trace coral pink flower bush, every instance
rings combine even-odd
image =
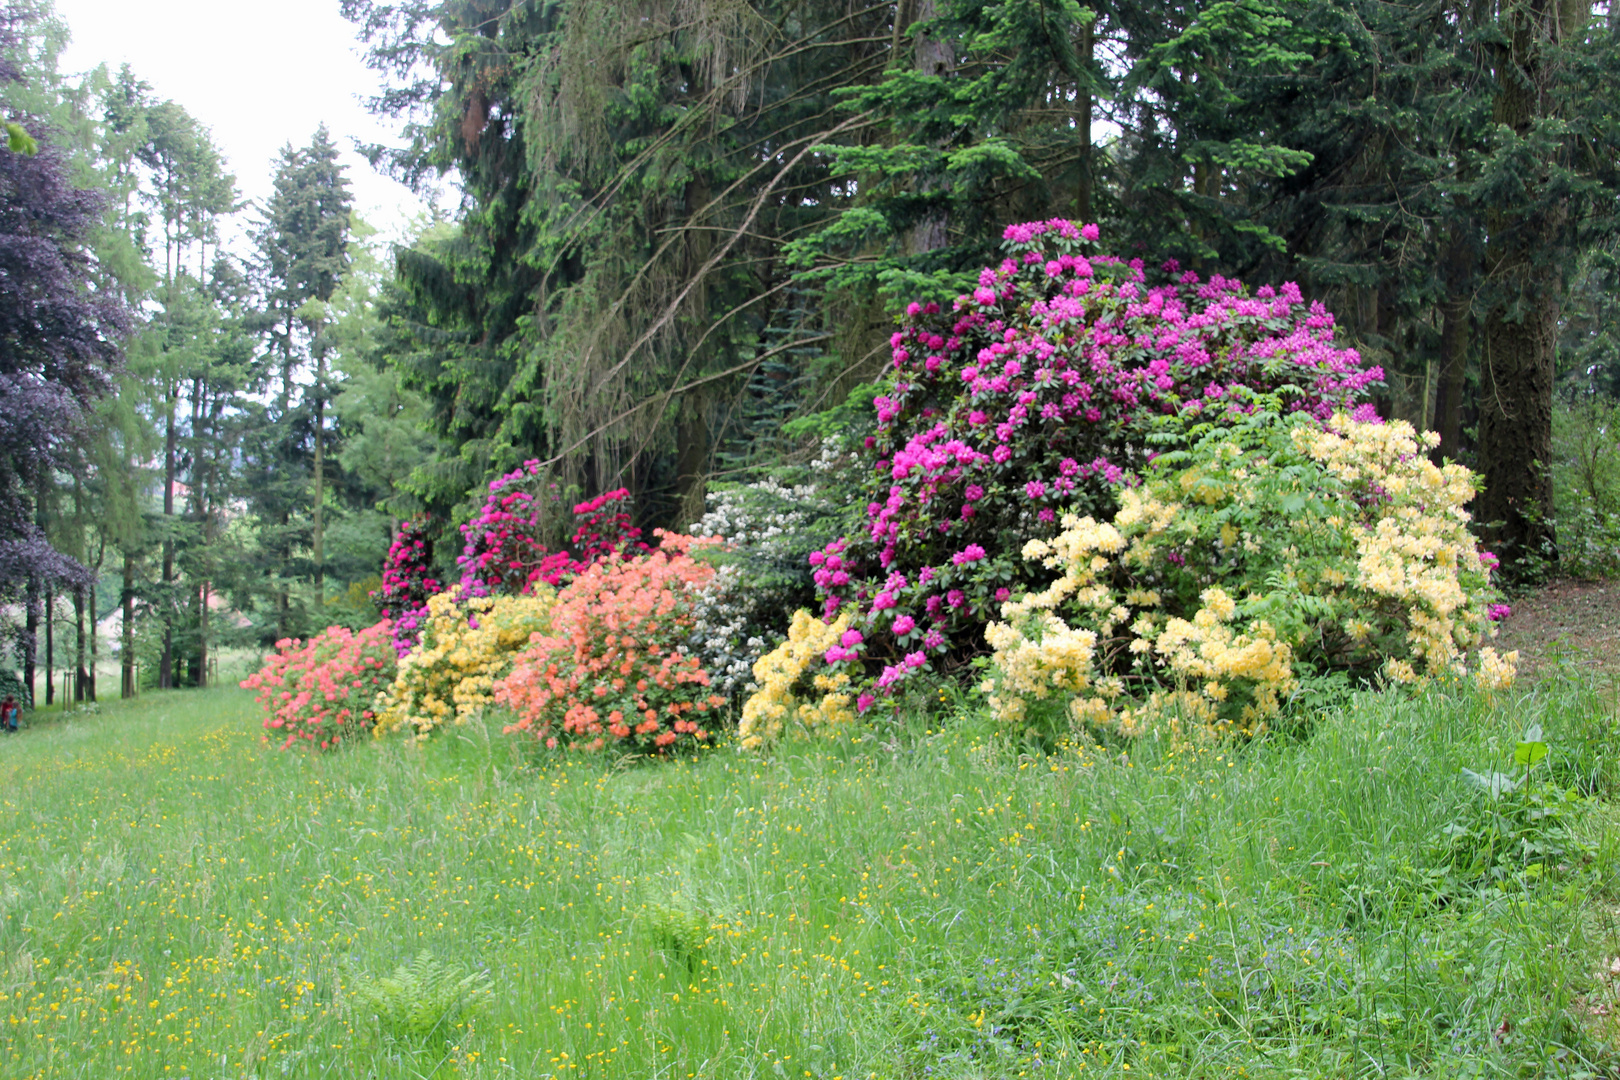
[[[546,486],[538,460],[530,460],[524,466],[490,482],[488,495],[482,509],[461,529],[466,543],[456,562],[462,571],[461,589],[464,599],[499,594],[518,595],[531,589],[537,581],[558,587],[600,559],[648,551],[627,510],[628,490],[620,488],[574,506],[575,529],[566,549],[549,551],[544,540],[559,496],[555,483]]]
[[[425,515],[401,522],[384,563],[381,588],[371,595],[383,616],[392,623],[396,655],[404,656],[418,641],[423,621],[426,617],[428,599],[442,590],[443,586],[432,572],[433,545],[431,538],[432,520]]]
[[[1150,288],[1140,265],[1097,253],[1097,228],[1055,220],[1008,227],[1002,264],[982,270],[975,292],[958,298],[951,313],[914,303],[892,341],[893,365],[875,401],[878,427],[863,449],[869,464],[864,527],[810,556],[825,618],[848,613],[865,640],[864,670],[878,692],[982,647],[983,630],[1003,601],[1049,582],[1049,571],[1019,557],[1026,542],[1054,538],[1064,512],[1111,516],[1115,484],[1163,451],[1186,443],[1179,433],[1198,423],[1226,424],[1250,414],[1263,394],[1285,412],[1303,411],[1325,420],[1338,409],[1371,420],[1371,408],[1356,401],[1383,373],[1332,342],[1334,318],[1290,284],[1247,291],[1236,281],[1187,273]]]
[[[713,578],[714,568],[692,558],[688,551],[703,541],[661,532],[659,549],[624,560],[610,559],[594,563],[561,590],[551,611],[551,634],[533,636],[531,646],[516,658],[511,673],[494,685],[494,698],[518,715],[506,732],[526,732],[551,747],[597,750],[610,747],[664,755],[711,739],[715,712],[725,700],[710,690],[710,679],[697,658],[683,653],[676,646],[690,634],[693,596]]]
[[[277,737],[283,750],[303,742],[327,751],[365,731],[373,721],[377,696],[393,682],[397,664],[390,622],[386,619],[357,633],[342,627],[330,627],[305,642],[290,638],[277,642],[277,652],[266,657],[262,669],[240,682],[242,687],[257,690],[257,700],[265,712],[266,741]]]

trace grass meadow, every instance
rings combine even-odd
[[[1617,952],[1614,703],[1557,680],[1493,701],[1465,690],[1360,697],[1297,741],[1191,748],[1146,739],[1131,746],[1036,754],[1002,742],[970,706],[940,701],[856,744],[798,746],[761,760],[722,747],[694,760],[654,766],[593,758],[524,758],[500,735],[466,728],[424,748],[386,740],[320,756],[264,749],[251,696],[237,689],[159,694],[53,719],[0,743],[0,1075],[7,1077],[476,1077],[795,1078],[1616,1076],[1608,963]],[[1541,724],[1551,753],[1515,791],[1514,747],[1526,725]]]

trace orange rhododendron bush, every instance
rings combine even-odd
[[[551,611],[551,634],[534,634],[530,647],[516,658],[512,672],[494,685],[494,698],[518,714],[506,732],[525,731],[548,745],[599,751],[607,746],[664,754],[711,739],[712,712],[724,704],[697,658],[680,652],[678,646],[690,630],[692,601],[713,576],[715,569],[691,557],[688,550],[704,541],[661,531],[659,549],[629,560],[597,562],[561,590]]]
[[[377,695],[393,681],[397,662],[388,619],[356,633],[344,627],[329,627],[306,642],[288,638],[277,642],[277,652],[266,657],[262,669],[241,682],[241,687],[258,690],[257,700],[265,711],[264,726],[271,737],[281,738],[282,750],[302,741],[326,750],[366,730],[373,721]]]

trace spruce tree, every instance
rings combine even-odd
[[[293,553],[309,537],[308,575],[317,607],[325,601],[325,514],[328,462],[327,407],[333,391],[329,368],[331,303],[349,268],[352,198],[335,145],[323,124],[306,148],[284,147],[256,238],[267,315],[269,347],[260,380],[273,391],[257,453],[260,485],[255,500],[272,560],[273,585],[279,635],[291,632],[293,612],[289,590]],[[298,380],[307,371],[308,386]]]

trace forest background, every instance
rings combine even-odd
[[[401,125],[398,145],[368,148],[373,164],[413,186],[447,184],[460,201],[388,246],[357,216],[337,147],[324,128],[280,155],[268,199],[246,205],[208,129],[129,70],[60,71],[66,28],[45,3],[4,8],[5,105],[13,136],[0,183],[5,348],[0,433],[8,448],[1,561],[22,685],[94,699],[98,659],[116,650],[122,691],[209,683],[221,650],[377,621],[378,570],[401,521],[428,514],[445,578],[490,478],[537,459],[558,483],[558,530],[572,499],[626,486],[640,526],[689,525],[714,486],[805,462],[824,433],[871,424],[870,391],[905,303],[956,297],[994,257],[1006,222],[1061,216],[1091,222],[1123,256],[1251,281],[1294,281],[1338,315],[1341,339],[1386,370],[1378,411],[1441,432],[1440,452],[1486,475],[1474,516],[1516,580],[1620,569],[1620,458],[1613,435],[1620,370],[1615,333],[1620,65],[1615,11],[1603,4],[1238,1],[1082,7],[1070,0],[739,3],[727,0],[594,4],[476,0],[389,5],[343,0],[379,85],[373,108]],[[59,333],[9,314],[54,296]],[[246,222],[247,251],[221,241],[232,224]]]

